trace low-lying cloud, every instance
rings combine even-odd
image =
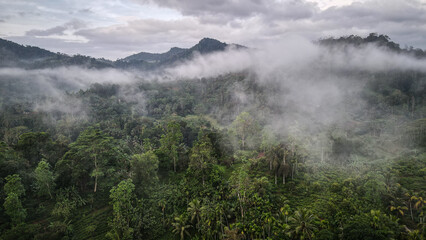
[[[344,45],[330,48],[319,45],[301,37],[294,36],[282,41],[269,43],[254,49],[232,49],[207,55],[195,55],[191,59],[176,66],[164,69],[159,73],[113,69],[89,69],[78,67],[65,67],[31,70],[16,68],[0,68],[0,81],[21,81],[27,89],[22,89],[26,98],[44,95],[59,100],[36,105],[36,110],[45,111],[57,110],[68,113],[74,113],[82,106],[78,104],[73,107],[67,108],[60,104],[67,101],[64,97],[64,92],[75,92],[81,89],[85,90],[95,83],[117,84],[124,87],[120,88],[119,97],[125,101],[134,103],[137,109],[137,114],[146,114],[145,107],[146,102],[145,93],[137,88],[137,83],[144,81],[156,80],[163,81],[177,81],[181,79],[191,79],[210,78],[212,82],[216,76],[245,71],[261,86],[274,86],[274,93],[267,96],[268,105],[280,106],[281,111],[278,115],[270,113],[271,121],[280,128],[294,122],[305,123],[304,125],[328,125],[345,118],[347,102],[351,101],[351,108],[362,108],[363,104],[359,96],[359,92],[368,80],[361,77],[358,73],[369,74],[379,72],[402,71],[415,71],[426,72],[426,61],[409,56],[390,51],[372,44],[360,47]],[[235,98],[245,106],[252,104],[256,101],[254,96],[245,96],[241,88],[234,88]]]
[[[263,80],[269,75],[278,71],[281,74],[293,74],[299,72],[305,73],[315,71],[327,72],[354,71],[365,71],[369,72],[384,71],[402,71],[409,70],[426,72],[426,60],[420,60],[408,55],[399,54],[377,46],[373,44],[360,47],[346,45],[332,48],[332,49],[318,45],[304,38],[298,37],[291,37],[284,41],[269,43],[255,50],[235,49],[208,55],[197,55],[192,59],[176,67],[170,68],[165,71],[170,75],[180,78],[189,78],[214,77],[223,74],[248,70],[254,71]]]

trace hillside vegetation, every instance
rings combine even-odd
[[[139,54],[115,62],[80,56],[66,56],[31,47],[17,48],[12,42],[2,42],[1,51],[14,56],[0,59],[1,63],[7,73],[0,77],[0,239],[280,239],[426,239],[426,72],[419,69],[398,68],[393,70],[338,68],[327,61],[311,64],[309,68],[265,76],[253,70],[221,73],[216,76],[172,79],[149,78],[147,74],[128,82],[109,68],[126,69],[132,64],[168,64],[180,55],[184,61],[193,57],[187,50],[175,49],[175,54]],[[402,49],[383,35],[373,34],[365,38],[355,36],[321,40],[316,44],[331,51],[348,52],[372,46],[420,62],[425,52],[414,49]],[[216,40],[207,39],[199,44],[208,42],[207,53],[226,51],[225,45],[216,50]],[[93,75],[97,79],[86,86],[83,78]],[[112,72],[115,82],[100,81]],[[75,73],[74,78],[68,76],[69,72]],[[280,67],[277,71],[291,71]]]

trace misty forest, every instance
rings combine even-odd
[[[252,48],[205,38],[189,49],[175,47],[164,53],[139,53],[114,61],[86,56],[57,53],[0,39],[0,239],[314,239],[426,239],[426,51],[411,47],[402,47],[385,35],[372,33],[366,36],[342,36],[311,41],[292,37],[273,44]]]

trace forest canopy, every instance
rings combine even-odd
[[[426,234],[426,79],[424,51],[412,48],[403,49],[384,35],[371,34],[364,38],[356,36],[323,39],[315,43],[293,40],[265,49],[249,49],[239,45],[229,46],[212,39],[204,39],[196,46],[186,49],[172,49],[166,54],[138,54],[114,62],[81,56],[58,55],[35,47],[20,47],[11,42],[2,42],[11,58],[0,58],[0,171],[0,239],[332,239],[424,239]]]

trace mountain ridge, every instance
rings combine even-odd
[[[228,44],[212,38],[202,38],[198,43],[193,46],[189,48],[185,48],[173,47],[168,51],[163,53],[156,53],[142,52],[134,54],[122,59],[116,61],[117,64],[124,68],[133,68],[146,69],[162,67],[176,64],[177,63],[191,58],[195,54],[197,53],[202,55],[211,53],[216,52],[224,51],[229,48],[243,49],[247,49],[247,47],[241,45],[235,44]]]
[[[78,54],[71,56],[61,53],[56,53],[34,46],[26,46],[4,39],[0,39],[0,67],[20,67],[32,69],[37,69],[64,66],[83,66],[89,68],[117,68],[128,69],[155,70],[163,67],[172,66],[189,59],[196,54],[204,55],[224,51],[231,48],[238,49],[248,49],[247,47],[236,44],[230,44],[211,38],[203,38],[196,44],[189,48],[171,47],[168,52],[158,53],[140,52],[115,61],[99,58],[95,58]],[[394,42],[386,35],[371,33],[365,38],[354,35],[344,36],[337,38],[326,38],[316,41],[320,45],[332,48],[336,46],[346,46],[351,45],[357,47],[365,46],[369,44],[374,44],[380,47],[399,53],[421,58],[426,58],[426,51],[418,48],[401,48],[400,45]]]

